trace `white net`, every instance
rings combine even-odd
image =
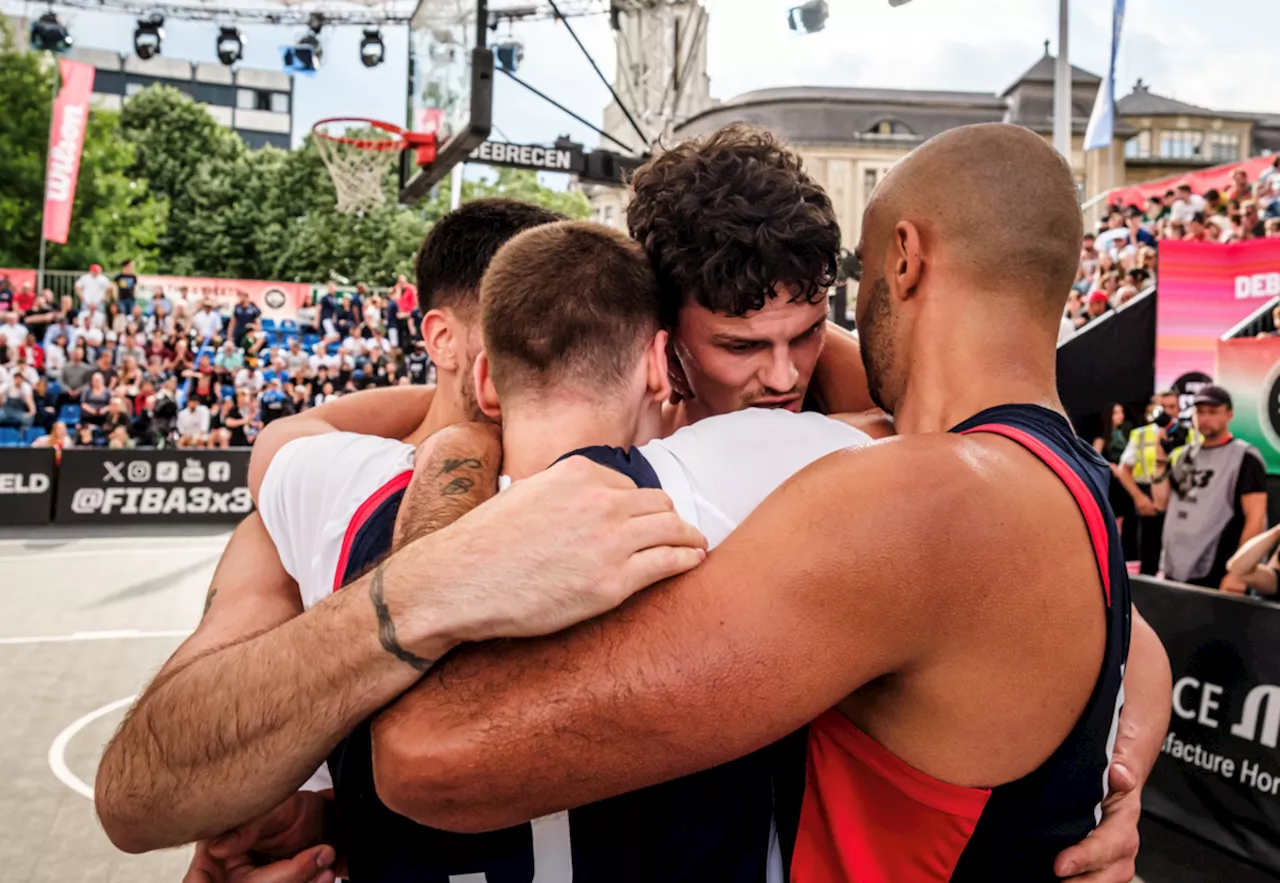
[[[316,126],[314,144],[333,181],[336,197],[336,209],[340,212],[356,214],[374,210],[385,203],[388,174],[395,165],[405,144],[401,138],[370,126],[360,126],[358,122],[339,122]]]

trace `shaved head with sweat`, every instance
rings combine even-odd
[[[863,268],[858,294],[857,318],[872,397],[879,406],[895,415],[900,431],[941,431],[981,409],[964,400],[956,369],[997,359],[1005,365],[998,378],[1016,385],[1023,379],[1052,374],[1059,318],[1074,279],[1084,230],[1073,177],[1067,164],[1044,139],[1029,130],[1005,124],[983,124],[956,129],[931,140],[898,163],[875,191],[865,214],[859,253]],[[1009,389],[999,400],[1044,403],[1044,391]],[[921,412],[934,415],[927,426],[911,423]],[[927,399],[935,394],[948,396],[949,408]]]

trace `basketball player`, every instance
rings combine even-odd
[[[619,612],[549,638],[463,649],[403,698],[377,753],[391,774],[378,783],[388,804],[424,822],[456,830],[486,830],[597,801],[747,756],[810,722],[802,789],[780,773],[777,810],[793,881],[1051,880],[1056,853],[1093,831],[1101,815],[1130,636],[1128,584],[1113,518],[1105,504],[1106,466],[1071,433],[1056,396],[1054,345],[1062,302],[1074,273],[1081,223],[1070,170],[1041,138],[1016,126],[986,125],[955,130],[932,140],[893,169],[865,216],[858,313],[871,392],[896,418],[900,439],[824,458],[777,491],[700,568],[632,599]],[[575,548],[522,534],[539,516],[538,501],[504,494],[378,566],[383,579],[478,591],[506,577],[507,561],[525,562],[521,591],[550,590],[566,581],[559,559]]]

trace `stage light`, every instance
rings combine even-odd
[[[380,31],[376,29],[365,29],[363,33],[363,37],[360,44],[360,54],[362,63],[365,67],[372,68],[381,64],[385,57],[385,48]]]
[[[319,39],[314,33],[308,33],[298,39],[297,43],[292,46],[285,47],[283,56],[284,66],[287,71],[306,75],[316,73],[321,61],[323,52]]]
[[[235,26],[222,26],[216,44],[216,50],[219,60],[225,65],[230,66],[242,59],[245,39]]]
[[[59,17],[54,12],[50,11],[42,15],[30,27],[30,45],[33,50],[40,51],[49,51],[57,53],[65,53],[71,49],[73,42],[71,35]]]
[[[496,44],[494,48],[495,58],[499,67],[509,73],[516,73],[523,58],[523,45],[515,41]]]
[[[163,28],[164,16],[158,12],[153,12],[146,16],[138,19],[136,28],[134,32],[134,46],[136,54],[143,60],[148,60],[160,54],[164,32]]]
[[[807,33],[815,33],[824,29],[829,12],[826,0],[811,0],[800,6],[794,7],[789,10],[788,19],[791,30]]]

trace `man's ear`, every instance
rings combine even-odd
[[[466,341],[461,340],[455,330],[453,317],[441,310],[435,309],[427,312],[422,321],[422,334],[429,356],[438,369],[451,372],[457,372],[463,363],[463,349]]]
[[[646,379],[648,391],[660,402],[668,401],[672,395],[672,385],[669,370],[668,347],[668,332],[661,330],[655,334],[654,338],[646,348]]]
[[[674,337],[665,332],[662,333],[667,337],[663,348],[667,366],[667,375],[671,391],[669,395],[669,402],[674,405],[683,400],[691,400],[695,398],[679,357]]]
[[[493,383],[489,364],[486,352],[482,350],[477,356],[474,362],[474,381],[477,403],[482,413],[493,421],[501,421],[501,408],[496,388]]]
[[[924,263],[920,230],[913,221],[901,221],[895,227],[889,254],[890,266],[886,275],[892,292],[903,298],[911,297],[919,285],[923,275]]]

